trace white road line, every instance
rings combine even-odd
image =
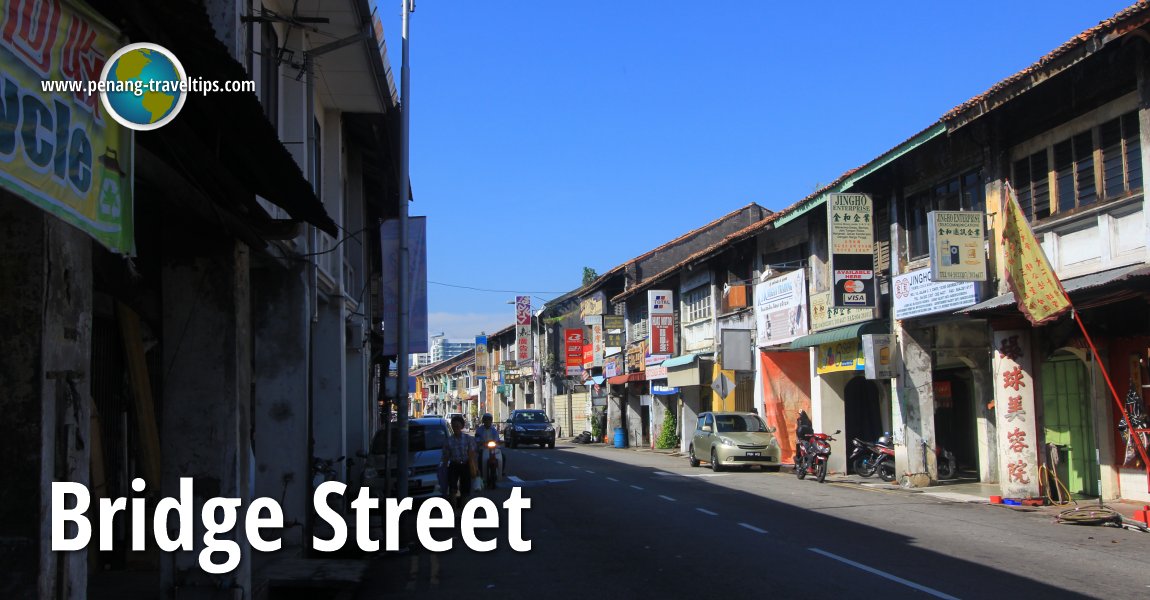
[[[570,465],[570,467],[577,470],[581,469],[581,467],[574,465]]]
[[[640,491],[644,490],[644,488],[636,485],[630,485],[630,487]]]
[[[677,500],[671,497],[663,495],[659,495],[659,497],[665,500],[673,502],[677,501]]]
[[[890,574],[817,548],[811,547],[808,550],[843,563],[915,589],[945,600],[958,600],[958,598]]]
[[[718,513],[702,508],[696,508],[696,510],[705,514],[712,516],[716,516],[719,514]]]
[[[609,481],[616,482],[620,481],[619,480],[615,478],[611,477],[606,477]]]
[[[556,463],[562,465],[567,464],[562,461],[560,461],[556,460]]]
[[[587,473],[591,474],[595,474],[595,472],[590,470],[586,470]]]
[[[767,531],[749,524],[740,522],[739,525],[747,529],[763,534],[767,534],[769,532]]]

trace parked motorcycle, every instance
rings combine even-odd
[[[494,489],[501,473],[502,473],[503,458],[498,442],[494,440],[490,440],[486,442],[481,459],[481,463],[483,466],[483,481],[486,489]]]
[[[831,449],[830,442],[835,440],[830,434],[820,433],[811,433],[803,438],[798,445],[798,452],[796,456],[795,469],[796,476],[802,481],[808,474],[814,475],[817,481],[821,483],[825,481]],[[833,435],[839,434],[842,430],[836,430]]]
[[[957,474],[957,463],[955,455],[950,451],[941,447],[936,447],[936,460],[938,480],[946,480],[955,478]]]
[[[848,460],[857,474],[863,477],[871,477],[877,473],[883,481],[891,482],[895,480],[894,451],[889,439],[889,433],[885,433],[875,442],[867,442],[856,438],[851,441],[854,449]]]

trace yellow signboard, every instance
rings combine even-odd
[[[858,338],[851,339],[819,345],[818,348],[816,373],[821,374],[846,371],[861,371],[865,369],[865,360],[861,345]]]
[[[133,224],[131,132],[106,114],[98,92],[88,87],[89,82],[98,82],[106,60],[121,47],[118,31],[92,10],[75,1],[35,2],[27,0],[6,0],[0,13],[0,64],[4,64],[2,86],[4,109],[0,116],[0,183],[2,187],[81,230],[111,250],[123,254],[134,254]],[[66,84],[79,86],[68,91]]]

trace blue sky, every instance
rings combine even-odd
[[[579,286],[585,265],[600,273],[750,202],[781,210],[935,122],[945,112],[1030,64],[1075,35],[1131,4],[1125,0],[972,1],[944,6],[935,2],[791,2],[735,0],[705,3],[674,0],[595,3],[560,0],[507,0],[500,2],[419,0],[411,19],[411,214],[428,216],[429,328],[457,339],[493,332],[514,322],[514,295],[533,295],[533,307]],[[401,50],[401,1],[377,3],[398,85]]]

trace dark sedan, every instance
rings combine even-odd
[[[555,443],[555,430],[550,419],[543,410],[535,409],[513,410],[505,424],[503,435],[505,441],[509,447],[514,448],[521,444],[536,444],[554,449]]]

